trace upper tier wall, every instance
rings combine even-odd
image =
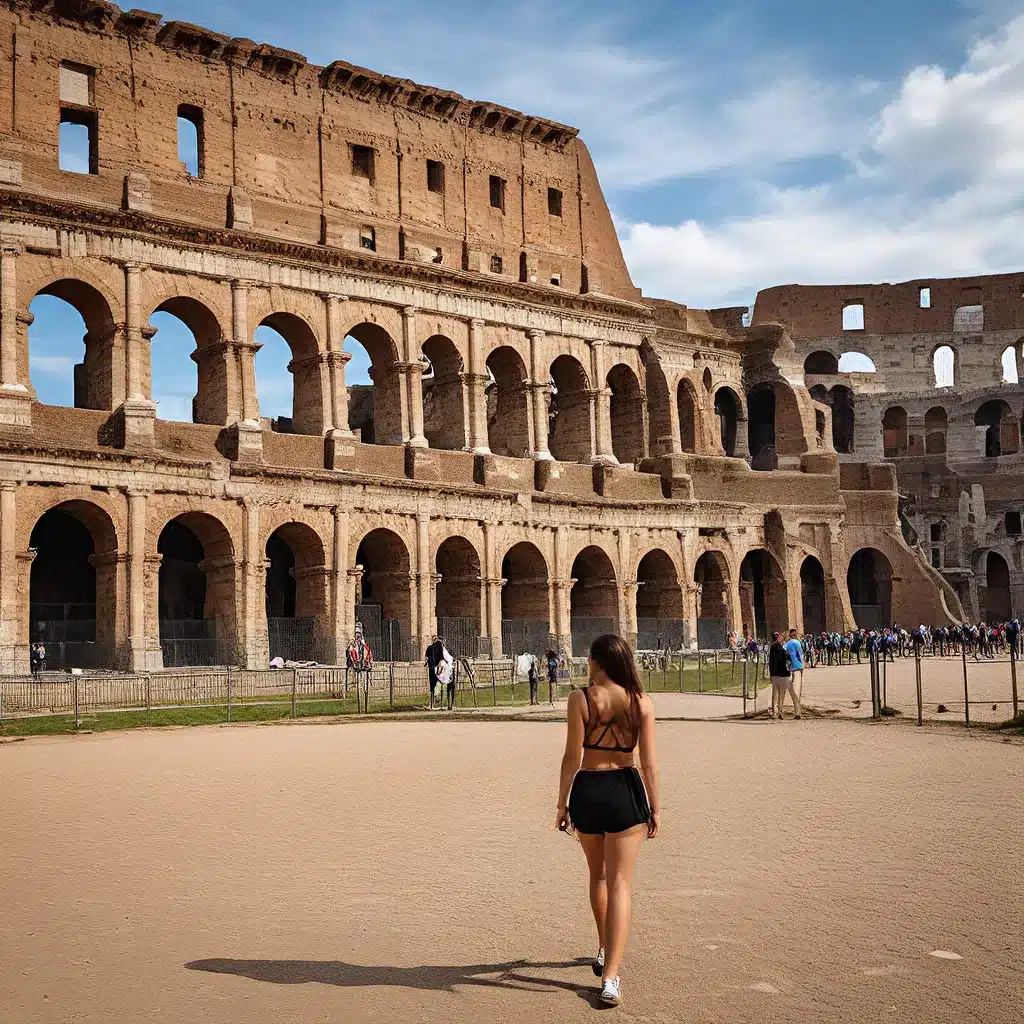
[[[438,263],[444,266],[548,286],[554,291],[587,292],[637,301],[589,153],[572,128],[338,62],[325,69],[308,64],[301,55],[136,11],[126,12],[100,0],[17,0],[0,12],[0,185],[105,206],[130,208],[207,227],[233,227],[310,243],[362,250],[361,229],[374,228],[376,252],[385,257]],[[93,175],[59,170],[58,137],[62,111],[80,119],[95,118],[95,163]],[[178,159],[177,117],[182,104],[202,111],[202,164],[200,177],[189,176]],[[91,94],[61,97],[61,64],[71,62],[91,72]],[[374,150],[371,177],[355,174],[353,145]],[[427,160],[443,164],[443,192],[428,189]],[[491,176],[505,180],[503,209],[492,207]]]

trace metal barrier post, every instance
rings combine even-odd
[[[293,668],[292,673],[291,704],[291,717],[296,718],[297,688],[297,670]]]
[[[147,671],[146,678],[146,722],[147,726],[151,725],[152,700],[151,697],[151,675]]]
[[[920,647],[915,644],[915,662],[916,684],[917,703],[918,713],[918,727],[923,726],[923,702],[922,685],[921,662],[921,654]]]
[[[228,667],[227,674],[227,721],[229,724],[232,720],[232,671],[231,667]]]
[[[1013,718],[1016,719],[1019,713],[1018,706],[1017,672],[1016,667],[1017,663],[1016,642],[1016,637],[1010,646],[1011,686],[1012,706]],[[2,719],[2,714],[0,714],[0,719]]]
[[[78,675],[73,675],[73,695],[74,703],[75,725],[76,731],[80,726],[79,699],[79,694]]]
[[[496,706],[497,702],[496,699],[496,687],[493,658],[490,663],[490,673],[492,688],[492,705]],[[515,664],[513,661],[513,677],[514,679],[515,668]]]
[[[703,693],[703,656],[702,652],[698,651],[698,692]]]
[[[715,678],[715,688],[716,692],[720,692],[721,689],[719,677],[719,652],[716,648],[714,652]]]
[[[0,723],[4,722],[3,721],[3,695],[4,685],[3,681],[0,681]]]
[[[883,650],[882,657],[881,695],[881,709],[887,708],[887,670],[885,653]]]
[[[747,661],[744,659],[743,666],[743,714],[746,718],[748,697],[747,688],[747,676],[748,672]]]
[[[970,728],[969,707],[968,673],[966,655],[966,644],[962,649],[963,680],[964,684],[965,706],[965,727]]]
[[[361,702],[360,687],[358,677],[358,673],[356,673],[356,678],[355,687],[357,703],[357,715],[361,710]],[[348,673],[348,669],[346,669],[346,686],[347,688]]]
[[[875,649],[869,651],[869,667],[872,708],[872,718],[878,720],[880,716],[879,672],[877,661],[877,650]]]
[[[390,710],[394,712],[394,665],[393,662],[389,664],[389,702]]]
[[[681,649],[680,654],[679,690],[681,694],[684,691],[685,661],[685,654]]]

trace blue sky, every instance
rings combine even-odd
[[[701,306],[752,303],[757,289],[774,284],[876,281],[1018,270],[1024,263],[1024,0],[832,0],[723,0],[715,4],[660,0],[531,0],[503,5],[453,0],[361,3],[173,0],[161,5],[164,16],[300,51],[317,64],[343,59],[576,125],[593,153],[634,280],[646,293]],[[154,369],[161,414],[184,419],[195,386],[190,335],[167,322],[154,342]],[[54,301],[40,299],[33,342],[43,346],[32,375],[43,400],[68,401],[70,376],[61,372],[80,357],[79,333],[41,309]],[[266,334],[258,362],[262,413],[286,414],[290,391],[285,343]]]

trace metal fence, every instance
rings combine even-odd
[[[570,625],[572,653],[574,657],[583,657],[587,655],[591,644],[598,636],[617,632],[617,624],[614,618],[596,617],[571,617]]]

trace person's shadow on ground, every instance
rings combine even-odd
[[[428,991],[455,991],[456,986],[470,985],[532,991],[563,990],[574,993],[596,1008],[601,1007],[596,979],[589,985],[529,975],[523,971],[580,968],[589,968],[593,960],[586,958],[553,962],[514,961],[505,963],[452,966],[448,965],[403,967],[360,965],[337,961],[272,960],[249,960],[216,958],[192,961],[184,965],[188,969],[237,976],[274,984],[303,984],[312,983],[348,987],[367,987],[395,986]]]

